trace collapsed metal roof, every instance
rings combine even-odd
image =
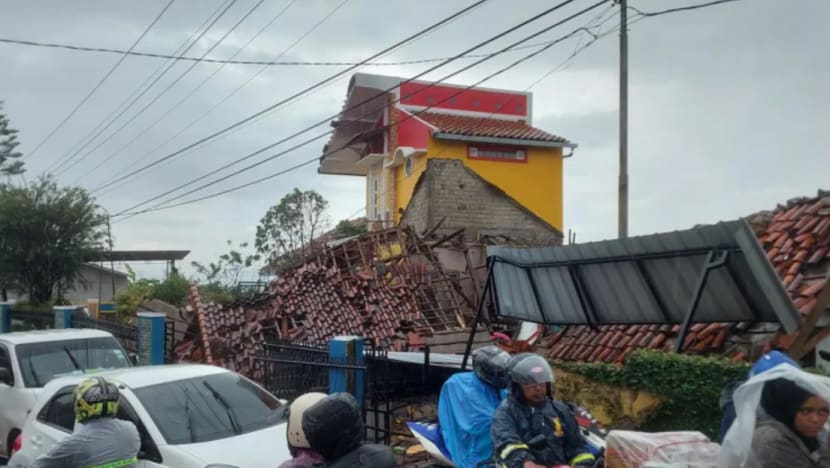
[[[789,334],[798,328],[800,319],[788,295],[747,223],[740,220],[675,232],[566,246],[527,248],[488,247],[495,315],[546,324],[567,325],[637,324],[670,324],[694,322],[779,322]]]

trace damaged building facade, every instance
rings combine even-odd
[[[341,118],[333,123],[335,130],[321,157],[318,172],[324,174],[362,176],[366,181],[366,210],[371,229],[382,229],[401,224],[414,227],[418,232],[440,236],[465,228],[468,242],[485,242],[489,239],[513,243],[561,243],[563,228],[563,160],[577,146],[567,140],[532,126],[532,95],[528,93],[480,88],[471,88],[377,75],[355,74],[350,82]]]

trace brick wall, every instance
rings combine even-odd
[[[476,240],[482,235],[502,235],[518,241],[534,242],[561,242],[561,233],[522,207],[514,200],[464,166],[461,161],[445,159],[429,159],[427,170],[404,215],[401,223],[411,225],[420,232],[427,230],[446,217],[442,226],[436,233],[448,233],[463,227],[467,229],[467,240]]]

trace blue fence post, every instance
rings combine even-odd
[[[329,393],[344,392],[351,393],[362,406],[364,402],[364,370],[356,367],[365,365],[366,361],[364,355],[364,339],[356,336],[338,336],[329,341],[329,357],[332,364],[329,371]],[[339,364],[355,367],[338,367]]]
[[[11,333],[11,314],[10,303],[6,302],[0,302],[0,333]]]
[[[137,314],[137,331],[136,335],[137,345],[138,364],[143,366],[146,365],[163,365],[165,360],[165,327],[166,315],[162,313],[148,312],[141,312]]]
[[[55,321],[54,325],[56,329],[67,329],[73,327],[73,322],[74,312],[77,307],[75,306],[56,306],[53,308]]]

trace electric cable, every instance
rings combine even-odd
[[[173,4],[176,0],[170,0],[166,5],[127,50],[122,53],[119,59],[99,81],[85,97],[71,110],[69,114],[38,143],[33,150],[23,156],[32,158],[42,146],[56,134],[83,106],[98,90],[119,67],[129,55],[132,55],[133,50],[143,39]]]
[[[345,69],[297,93],[267,107],[231,125],[210,134],[186,146],[112,181],[92,190],[93,193],[122,181],[134,174],[142,172],[160,163],[207,142],[269,112],[286,103],[291,101],[348,73],[361,65],[356,65]],[[412,35],[360,62],[362,64],[373,60],[419,37],[425,35],[490,0],[479,0],[442,20]]]

